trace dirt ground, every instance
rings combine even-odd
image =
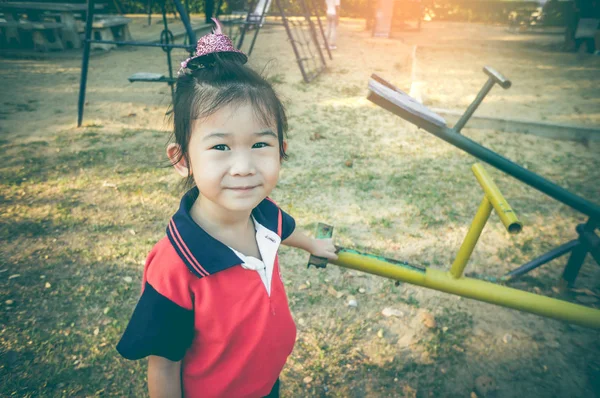
[[[90,293],[98,303],[83,302],[86,310],[61,303],[67,292],[79,292],[90,274],[96,283],[139,279],[145,254],[158,238],[180,195],[175,177],[162,163],[169,127],[164,117],[171,99],[168,85],[129,83],[127,77],[136,72],[166,72],[166,57],[160,49],[125,47],[91,57],[83,129],[75,127],[81,60],[75,55],[28,59],[0,58],[2,173],[2,254],[0,267],[2,375],[11,382],[0,388],[0,395],[33,396],[138,396],[144,389],[144,364],[133,365],[117,357],[113,348],[136,300],[137,284]],[[558,52],[562,36],[508,33],[504,27],[454,23],[425,23],[421,32],[397,32],[392,39],[371,38],[362,20],[342,19],[337,48],[325,74],[307,86],[302,80],[283,27],[268,27],[261,31],[250,64],[267,75],[285,102],[290,122],[290,160],[285,166],[274,198],[296,217],[299,227],[311,232],[319,220],[336,226],[336,243],[440,269],[450,266],[482,196],[469,168],[475,159],[371,104],[366,98],[368,77],[374,72],[409,92],[412,76],[423,82],[425,104],[442,109],[465,110],[487,78],[480,69],[489,64],[514,82],[509,90],[494,88],[476,114],[525,120],[564,123],[600,129],[600,57]],[[597,331],[421,288],[330,266],[325,270],[305,269],[306,254],[283,248],[281,256],[290,304],[298,326],[298,343],[281,377],[283,396],[393,396],[600,397],[600,337]],[[526,225],[523,234],[510,237],[493,215],[466,271],[498,276],[575,237],[574,227],[586,217],[489,168],[490,172]],[[600,173],[600,141],[558,141],[520,134],[466,128],[464,134],[598,204]],[[561,294],[555,287],[566,259],[555,260],[512,286],[600,308],[600,269],[588,256],[577,282],[578,291]],[[62,337],[54,337],[57,349],[25,355],[56,327]],[[27,311],[42,311],[31,298],[40,296],[55,311],[25,322]],[[23,222],[51,222],[46,232],[30,234]],[[142,18],[135,18],[133,37],[150,36]],[[82,339],[69,355],[66,330]],[[62,310],[78,314],[70,327],[61,323]],[[173,51],[174,66],[186,57],[182,52]],[[393,317],[381,315],[386,306],[398,311]],[[77,220],[72,228],[55,214]],[[58,271],[72,276],[49,282]],[[10,275],[34,275],[33,283]],[[114,229],[105,234],[97,219]],[[411,70],[415,45],[417,70]],[[358,308],[348,306],[349,300],[357,300]]]

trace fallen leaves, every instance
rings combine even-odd
[[[116,190],[118,189],[118,186],[116,184],[108,182],[109,181],[104,181],[102,185],[102,187],[108,188],[112,188]]]
[[[403,317],[404,315],[404,313],[402,311],[388,307],[387,307],[382,310],[382,315],[386,316],[384,317],[389,317],[393,316],[398,317]]]
[[[321,134],[322,133],[315,132],[308,138],[312,141],[321,140],[327,138]]]
[[[327,292],[334,297],[339,299],[340,298],[344,296],[344,293],[338,291],[332,286],[328,286],[327,288]]]
[[[421,315],[421,320],[424,325],[428,328],[431,329],[436,328],[437,324],[435,319],[433,315],[431,313],[427,312],[423,312]]]

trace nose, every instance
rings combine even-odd
[[[235,176],[242,176],[255,175],[256,171],[253,159],[250,151],[235,151],[238,152],[234,154],[231,159],[230,175]]]

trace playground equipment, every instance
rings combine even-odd
[[[589,216],[586,223],[577,226],[578,238],[561,246],[498,278],[477,279],[463,276],[464,269],[493,208],[499,216],[509,233],[519,233],[522,226],[512,209],[492,180],[480,164],[473,165],[473,171],[485,194],[477,213],[464,241],[449,271],[437,270],[339,247],[338,258],[333,264],[474,299],[577,324],[586,327],[600,329],[600,310],[595,309],[515,289],[492,282],[508,282],[546,263],[567,253],[572,253],[562,275],[561,284],[563,288],[572,287],[587,254],[591,254],[596,263],[600,266],[600,239],[595,231],[600,225],[600,207],[576,195],[463,136],[459,133],[493,86],[497,83],[506,90],[511,86],[511,82],[492,68],[485,66],[484,71],[489,77],[473,102],[453,128],[448,128],[444,119],[375,74],[369,82],[369,100],[442,139],[561,202]],[[317,238],[331,237],[333,228],[319,223]],[[327,260],[311,256],[308,264],[323,268],[327,264]]]
[[[87,9],[88,15],[86,23],[78,105],[77,127],[81,126],[83,118],[86,92],[88,67],[91,44],[110,45],[126,45],[148,47],[160,47],[167,55],[168,76],[158,73],[139,72],[130,76],[128,80],[132,82],[168,83],[173,98],[176,78],[173,74],[171,51],[177,47],[186,50],[191,57],[196,47],[196,32],[202,35],[210,32],[213,24],[204,24],[192,29],[188,13],[188,1],[183,6],[180,0],[172,0],[185,28],[186,33],[183,44],[175,44],[175,38],[168,26],[165,0],[161,0],[162,19],[164,28],[161,34],[159,43],[149,42],[106,40],[92,39],[92,25],[95,0],[89,0]],[[318,76],[326,67],[326,62],[317,35],[313,17],[317,20],[324,46],[331,60],[332,57],[318,12],[311,0],[290,1],[286,3],[282,0],[275,0],[281,19],[282,23],[274,23],[284,25],[304,80],[307,84]],[[254,30],[254,35],[247,56],[251,54],[257,39],[258,34],[263,24],[270,24],[264,20],[270,1],[263,1],[262,13],[259,17],[253,12],[242,13],[238,12],[225,18],[223,22],[228,28],[228,34],[234,41],[237,37],[234,26],[242,25],[236,47],[241,50],[246,33],[251,26]],[[288,18],[288,13],[283,4],[289,6],[293,4],[301,10],[300,17]],[[257,0],[250,0],[249,5],[251,11],[256,9]],[[218,2],[217,12],[221,9],[222,1]],[[151,0],[147,3],[150,10]]]
[[[321,48],[313,19],[316,19],[323,42],[323,46],[327,51],[330,60],[332,57],[319,14],[312,0],[302,0],[293,2],[280,0],[274,0],[282,22],[273,22],[265,21],[265,16],[270,5],[269,1],[258,2],[263,5],[261,16],[257,16],[257,13],[248,12],[242,25],[237,45],[238,50],[242,48],[246,34],[250,28],[254,29],[254,35],[247,54],[251,55],[259,33],[263,25],[280,25],[284,26],[294,53],[304,81],[308,83],[318,76],[326,67],[326,61]],[[299,8],[300,13],[291,17],[289,8],[292,4]],[[257,0],[250,0],[250,10],[256,10]]]
[[[163,28],[160,37],[160,43],[131,41],[100,40],[92,39],[92,26],[95,0],[88,0],[88,5],[85,32],[78,104],[78,110],[77,127],[81,126],[83,118],[87,81],[87,77],[91,44],[95,43],[113,45],[126,45],[148,47],[159,47],[166,51],[169,76],[167,77],[160,74],[150,73],[137,73],[129,77],[130,82],[156,82],[169,84],[172,96],[174,92],[173,86],[176,80],[173,75],[171,52],[174,48],[181,48],[192,54],[195,48],[196,38],[196,31],[192,29],[188,14],[185,9],[180,0],[172,0],[184,26],[188,40],[186,44],[174,44],[174,36],[168,27],[165,3],[166,0],[161,1]],[[207,24],[201,27],[208,31],[212,26]]]

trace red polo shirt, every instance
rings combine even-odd
[[[242,268],[241,261],[233,251],[200,228],[191,218],[189,210],[199,194],[196,187],[183,197],[179,211],[172,218],[167,229],[167,236],[153,248],[145,264],[142,286],[142,294],[117,349],[127,359],[138,359],[151,355],[161,356],[174,361],[182,360],[182,380],[185,397],[261,397],[269,394],[293,348],[296,332],[282,281],[277,256],[274,263],[270,297],[257,271]],[[278,208],[268,197],[251,212],[256,221],[279,235],[283,241],[291,234],[295,226],[293,218]]]

